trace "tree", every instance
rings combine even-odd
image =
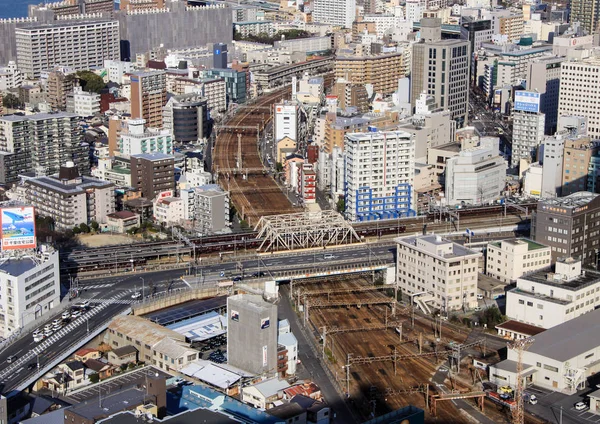
[[[120,368],[122,372],[126,370],[128,366],[127,364],[122,364],[121,363]]]
[[[18,108],[21,106],[21,102],[19,98],[15,95],[11,93],[7,93],[9,94],[4,95],[2,99],[2,103],[4,107],[13,109]]]
[[[74,234],[80,234],[81,232],[81,230],[79,226],[74,226],[72,230]]]
[[[248,229],[249,227],[249,225],[247,221],[243,219],[241,219],[240,222],[240,227],[243,229]]]
[[[97,232],[99,228],[99,225],[97,221],[93,220],[92,220],[90,224],[91,227],[94,232]]]
[[[90,228],[87,224],[83,223],[82,222],[79,226],[81,232],[84,233],[88,233],[90,232]]]
[[[82,89],[89,92],[100,93],[106,86],[103,79],[98,75],[91,71],[87,70],[77,71],[77,77],[79,78]]]
[[[337,212],[342,213],[345,211],[345,201],[342,197],[342,199],[339,199],[336,204],[336,208]]]
[[[283,166],[281,162],[277,162],[276,165],[276,171],[278,172],[282,172],[283,170]]]
[[[89,377],[90,382],[94,384],[99,382],[100,379],[99,374],[95,373],[96,374],[91,374]]]

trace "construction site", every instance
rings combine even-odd
[[[426,317],[396,302],[394,288],[380,283],[375,274],[356,274],[350,277],[335,279],[310,279],[291,282],[290,297],[306,329],[314,338],[314,345],[329,370],[331,379],[345,395],[358,416],[365,420],[411,404],[426,410],[426,422],[438,423],[462,423],[485,416],[494,422],[510,422],[515,409],[505,402],[495,402],[484,392],[484,382],[487,378],[486,371],[473,365],[475,360],[486,363],[499,361],[499,352],[489,347],[483,333],[456,327],[443,320]],[[461,409],[468,410],[470,418]]]

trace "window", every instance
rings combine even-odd
[[[554,372],[558,372],[558,368],[556,367],[554,367],[549,365],[545,365],[542,367],[546,370]]]
[[[524,300],[523,299],[519,299],[519,304],[522,304],[520,305],[524,304]]]
[[[533,306],[533,302],[528,301],[527,303],[527,307],[528,306],[532,307]]]
[[[595,355],[594,354],[593,352],[585,356],[585,359],[587,359]]]

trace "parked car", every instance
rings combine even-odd
[[[575,410],[580,411],[584,410],[588,408],[588,406],[585,402],[581,401],[574,404],[574,406]]]
[[[49,323],[44,326],[44,331],[51,330],[52,330],[53,324],[51,323]]]
[[[512,394],[513,392],[513,391],[512,387],[508,386],[502,386],[498,388],[498,393],[503,393]]]
[[[77,318],[81,316],[81,311],[77,309],[73,309],[72,311],[71,309],[71,317],[73,318]]]
[[[54,330],[51,328],[50,329],[46,329],[44,330],[44,334],[47,338],[48,337],[52,335]]]
[[[52,325],[54,326],[63,324],[62,323],[62,320],[57,318],[52,321]]]
[[[538,401],[536,396],[533,394],[531,395],[530,395],[529,399],[529,403],[533,405],[537,404]]]
[[[45,336],[43,333],[39,333],[33,336],[33,338],[35,343],[42,342],[40,341],[44,340]]]

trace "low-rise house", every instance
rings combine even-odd
[[[272,379],[268,379],[253,385],[242,388],[242,401],[252,405],[256,408],[261,409],[266,409],[272,407],[274,402],[282,398],[283,396],[283,390],[290,385],[284,380],[280,380],[276,378]]]
[[[99,350],[91,348],[82,348],[75,352],[74,357],[75,360],[78,361],[85,362],[90,359],[98,359],[102,356]]]
[[[328,404],[303,395],[297,395],[292,398],[290,402],[300,405],[307,413],[307,424],[329,424],[331,421],[332,412]]]
[[[139,228],[140,224],[140,216],[132,212],[128,211],[119,211],[107,215],[106,220],[106,227],[107,231],[118,233],[124,233],[134,228]]]
[[[496,329],[499,336],[507,339],[514,340],[523,339],[531,337],[544,331],[544,328],[538,327],[521,322],[513,320],[509,320],[496,326]]]
[[[136,363],[138,360],[138,350],[134,346],[128,345],[122,347],[116,348],[109,352],[107,356],[109,363],[118,366],[131,363]]]
[[[115,367],[109,363],[100,360],[94,359],[88,359],[84,364],[90,373],[94,373],[98,374],[100,380],[102,380],[111,377],[115,371]]]

